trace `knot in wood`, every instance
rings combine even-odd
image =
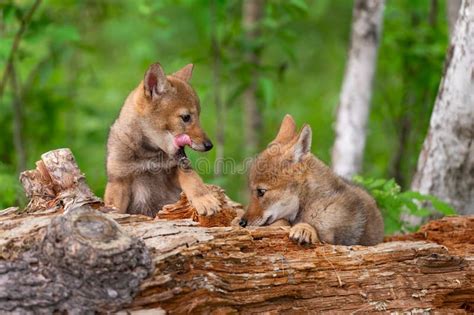
[[[87,206],[83,206],[69,211],[64,215],[56,218],[52,221],[40,246],[40,260],[47,266],[48,274],[55,282],[67,284],[68,288],[72,290],[70,299],[67,304],[98,310],[110,310],[121,305],[131,302],[141,283],[152,271],[152,262],[144,243],[140,240],[128,236],[115,221],[111,220],[101,213]]]

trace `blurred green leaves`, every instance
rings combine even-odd
[[[402,215],[411,215],[426,218],[433,214],[452,215],[456,213],[454,209],[446,203],[431,195],[425,195],[418,192],[410,191],[402,191],[400,186],[392,179],[388,180],[382,179],[365,178],[360,176],[355,176],[353,180],[357,184],[363,186],[375,199],[384,216],[385,228],[386,234],[392,234],[399,231],[413,230],[417,228],[409,225],[401,220]]]

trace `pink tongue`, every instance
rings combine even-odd
[[[174,138],[174,143],[176,147],[181,148],[179,147],[183,147],[186,145],[191,145],[191,141],[190,137],[186,134],[182,134],[177,136]]]

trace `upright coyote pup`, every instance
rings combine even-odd
[[[249,176],[249,186],[251,190],[251,201],[246,213],[240,222],[240,226],[253,225],[268,225],[280,219],[286,219],[291,225],[290,238],[299,243],[314,243],[320,241],[332,244],[355,245],[373,245],[379,243],[383,240],[383,220],[374,200],[367,192],[334,174],[331,169],[310,153],[312,132],[308,125],[304,125],[301,131],[297,134],[294,120],[290,115],[286,115],[282,123],[278,134],[274,140],[256,159],[252,165]]]
[[[149,67],[143,80],[128,96],[118,118],[110,129],[107,147],[107,170],[108,180],[105,193],[105,202],[118,208],[122,212],[143,214],[154,217],[163,205],[176,202],[181,191],[185,193],[200,215],[210,215],[218,210],[219,202],[194,171],[189,168],[178,166],[178,162],[186,159],[183,146],[189,145],[193,149],[199,151],[209,151],[213,145],[201,127],[199,119],[200,107],[198,96],[188,82],[191,78],[193,65],[188,65],[171,75],[167,76],[158,62]]]

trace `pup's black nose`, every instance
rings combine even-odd
[[[248,222],[247,221],[246,219],[242,218],[239,223],[240,226],[242,227],[246,227]]]
[[[213,145],[211,141],[210,140],[206,140],[204,143],[205,152],[206,151],[208,151],[212,149],[213,147]]]

